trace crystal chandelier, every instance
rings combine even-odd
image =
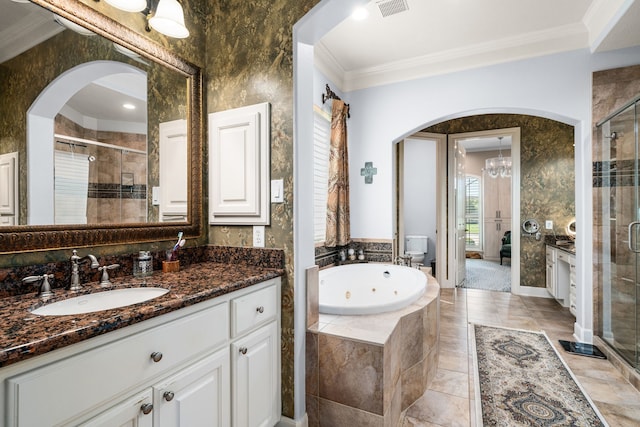
[[[486,159],[485,164],[485,170],[491,178],[504,177],[510,177],[512,164],[511,157],[503,157],[501,150],[502,137],[498,137],[500,145],[499,149],[499,153],[498,157],[490,158]]]

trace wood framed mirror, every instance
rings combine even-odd
[[[55,249],[150,242],[174,239],[179,231],[183,231],[185,237],[198,238],[203,234],[202,141],[202,74],[200,68],[188,62],[151,40],[80,2],[73,0],[30,0],[35,4],[89,30],[159,68],[168,70],[186,81],[186,109],[183,105],[186,124],[187,138],[186,209],[186,219],[178,222],[169,222],[156,218],[149,222],[132,221],[115,223],[60,224],[50,225],[22,221],[17,225],[0,226],[0,253],[11,253]],[[116,175],[128,179],[120,184],[124,187],[133,187],[137,179],[125,172]],[[158,186],[150,181],[147,186],[148,198],[151,201],[151,185]],[[157,88],[150,87],[149,94]],[[154,147],[154,153],[157,161],[157,151]]]

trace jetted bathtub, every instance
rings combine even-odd
[[[424,294],[427,282],[426,275],[418,269],[395,265],[370,263],[344,265],[321,270],[319,274],[319,312],[326,314],[353,315],[374,314],[398,310],[409,305],[417,300]]]

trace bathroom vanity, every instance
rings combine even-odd
[[[569,307],[571,313],[576,316],[576,267],[575,246],[572,244],[562,244],[558,245],[546,244],[546,287],[549,293],[564,307]]]
[[[131,306],[80,315],[36,316],[28,311],[38,300],[33,294],[0,300],[4,321],[0,353],[0,382],[1,421],[7,427],[70,425],[95,426],[131,425],[144,426],[273,426],[280,420],[280,278],[282,270],[214,263],[203,263],[189,267],[178,273],[158,274],[140,282],[130,278],[116,279],[113,286],[158,286],[170,288],[168,293],[152,300]],[[86,285],[86,291],[98,290]]]

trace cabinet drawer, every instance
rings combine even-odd
[[[167,371],[197,354],[224,344],[228,341],[228,305],[223,303],[138,333],[118,341],[95,348],[89,351],[8,379],[8,419],[15,420],[13,426],[35,426],[58,425],[122,395],[123,392]],[[47,411],[33,411],[33,402],[46,402]],[[163,354],[156,363],[150,355],[156,352]]]
[[[232,338],[240,335],[262,324],[275,318],[277,314],[277,286],[274,281],[272,285],[257,291],[236,298],[231,301],[231,318]]]
[[[566,253],[563,251],[558,251],[557,255],[557,259],[558,261],[562,261],[568,263],[570,262],[570,255]]]

